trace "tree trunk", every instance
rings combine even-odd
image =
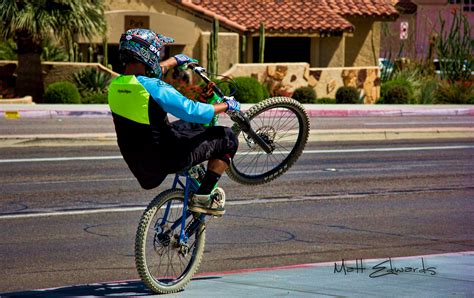
[[[16,95],[23,96],[29,95],[33,97],[34,102],[41,103],[43,100],[44,86],[42,68],[41,62],[42,44],[41,40],[33,38],[33,36],[27,32],[17,32],[15,39],[18,50],[18,62],[16,86],[15,85]]]

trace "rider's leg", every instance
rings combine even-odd
[[[209,159],[207,167],[207,171],[199,188],[196,192],[196,194],[210,194],[213,189],[228,166],[228,165],[225,161],[218,159]]]

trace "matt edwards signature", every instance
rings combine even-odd
[[[412,266],[396,267],[393,262],[391,258],[387,259],[371,267],[365,267],[363,259],[356,259],[355,264],[348,265],[343,258],[340,264],[334,262],[334,274],[343,273],[346,275],[349,273],[357,273],[361,274],[371,272],[369,275],[370,278],[375,278],[384,276],[389,275],[398,275],[402,273],[419,273],[432,275],[436,275],[436,267],[426,267],[425,263],[423,258],[421,258],[421,264],[418,266]]]

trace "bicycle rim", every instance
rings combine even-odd
[[[184,192],[180,190],[170,190],[162,193],[155,198],[145,211],[142,217],[137,231],[135,249],[135,257],[137,270],[141,278],[148,287],[155,293],[171,293],[179,291],[185,287],[199,267],[202,257],[204,249],[205,235],[204,224],[201,223],[196,233],[190,235],[187,243],[187,247],[179,244],[180,224],[176,228],[172,228],[173,224],[181,219],[183,208]],[[190,225],[193,220],[193,214],[186,219],[186,228]],[[168,203],[170,206],[166,221],[162,220],[164,219]]]
[[[244,133],[234,126],[234,132],[238,134],[239,142],[239,149],[230,166],[227,172],[230,178],[240,183],[247,184],[260,184],[268,182],[278,177],[288,170],[291,166],[300,156],[306,144],[309,134],[309,119],[302,105],[291,98],[281,97],[271,98],[251,108],[246,114],[251,121],[251,125],[255,132],[268,142],[272,144],[275,149],[271,154],[267,154]]]

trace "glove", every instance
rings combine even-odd
[[[236,111],[240,111],[240,103],[237,101],[236,101],[234,97],[230,97],[224,96],[224,101],[227,105],[228,107],[227,111],[229,112]]]
[[[183,54],[179,54],[174,56],[172,56],[176,59],[177,63],[177,66],[181,66],[185,64],[198,62],[198,60],[193,59]]]

